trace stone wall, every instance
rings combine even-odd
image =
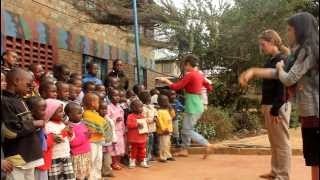
[[[31,20],[37,21],[56,26],[57,28],[61,28],[67,31],[81,35],[100,42],[109,44],[114,47],[129,52],[129,56],[133,57],[135,56],[134,49],[134,44],[127,39],[132,39],[133,35],[124,32],[116,27],[108,25],[101,25],[93,23],[91,18],[84,13],[78,11],[70,4],[62,0],[2,0],[1,3],[3,9],[17,14],[23,17],[33,18]],[[82,53],[63,49],[57,49],[57,62],[65,64],[69,66],[72,72],[82,72],[82,65],[83,57]],[[125,73],[130,81],[130,88],[136,83],[135,66],[126,63],[124,67]],[[147,77],[148,89],[155,88],[155,77],[162,76],[164,75],[159,74],[152,70],[147,70]],[[141,48],[141,55],[149,59],[153,59],[154,54],[153,53],[152,48],[143,46]],[[108,62],[108,70],[110,71],[112,67],[112,58]]]

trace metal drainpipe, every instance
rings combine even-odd
[[[141,82],[140,71],[140,36],[138,20],[137,2],[136,0],[133,0],[133,6],[134,22],[134,26],[135,42],[135,46],[136,60],[137,76],[138,84],[142,83]]]

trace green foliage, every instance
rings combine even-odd
[[[201,119],[198,123],[197,128],[198,132],[203,135],[209,139],[211,139],[214,137],[218,139],[224,139],[232,136],[232,132],[233,133],[235,129],[232,123],[233,119],[228,111],[226,111],[222,109],[213,107],[209,107],[208,109],[203,115]]]
[[[214,123],[206,122],[202,122],[200,121],[196,126],[195,128],[197,132],[198,132],[203,135],[206,139],[213,139],[216,135],[215,129],[215,125]]]
[[[246,112],[236,113],[233,116],[234,119],[233,124],[236,129],[236,131],[240,131],[244,129],[245,129],[249,131],[261,129],[262,125],[262,119],[258,112],[252,112],[244,111]]]
[[[300,125],[298,112],[297,107],[298,106],[294,105],[293,104],[292,109],[290,120],[290,128],[298,128]]]

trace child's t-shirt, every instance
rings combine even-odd
[[[162,134],[167,130],[170,132],[168,133],[172,133],[173,129],[172,120],[173,119],[169,109],[159,109],[158,112],[157,119],[158,117],[157,126],[157,133],[161,135]]]
[[[144,105],[143,108],[143,116],[148,119],[148,124],[149,132],[151,133],[156,131],[156,125],[154,120],[157,115],[157,111],[154,107],[153,105]]]
[[[89,132],[88,128],[86,126],[83,122],[78,122],[80,123],[71,123],[70,127],[71,126],[73,130],[75,135],[73,140],[70,143],[71,151],[72,155],[77,155],[87,153],[91,151],[90,143],[89,139],[87,135]]]
[[[128,142],[131,143],[146,143],[147,141],[147,134],[139,134],[137,119],[142,119],[145,117],[141,114],[142,115],[136,114],[130,114],[128,117],[127,126],[128,130],[127,134],[128,138]]]
[[[60,143],[56,143],[53,147],[52,152],[52,159],[62,158],[69,157],[70,155],[70,151],[69,138],[63,131],[66,127],[64,123],[62,122],[55,122],[49,121],[45,126],[46,133],[49,134],[51,133],[60,136],[63,140],[64,141]]]

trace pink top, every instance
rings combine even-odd
[[[88,130],[84,123],[80,122],[78,123],[70,123],[70,125],[72,128],[74,132],[74,139],[70,142],[71,152],[72,155],[77,155],[87,153],[91,151],[89,138],[87,137]]]
[[[108,105],[108,112],[107,116],[113,120],[115,124],[115,129],[116,133],[118,131],[119,133],[119,131],[124,133],[125,129],[124,118],[124,112],[122,108],[121,108],[119,104],[115,105],[111,103],[112,104]],[[119,118],[121,118],[121,120],[119,121],[116,120]]]

